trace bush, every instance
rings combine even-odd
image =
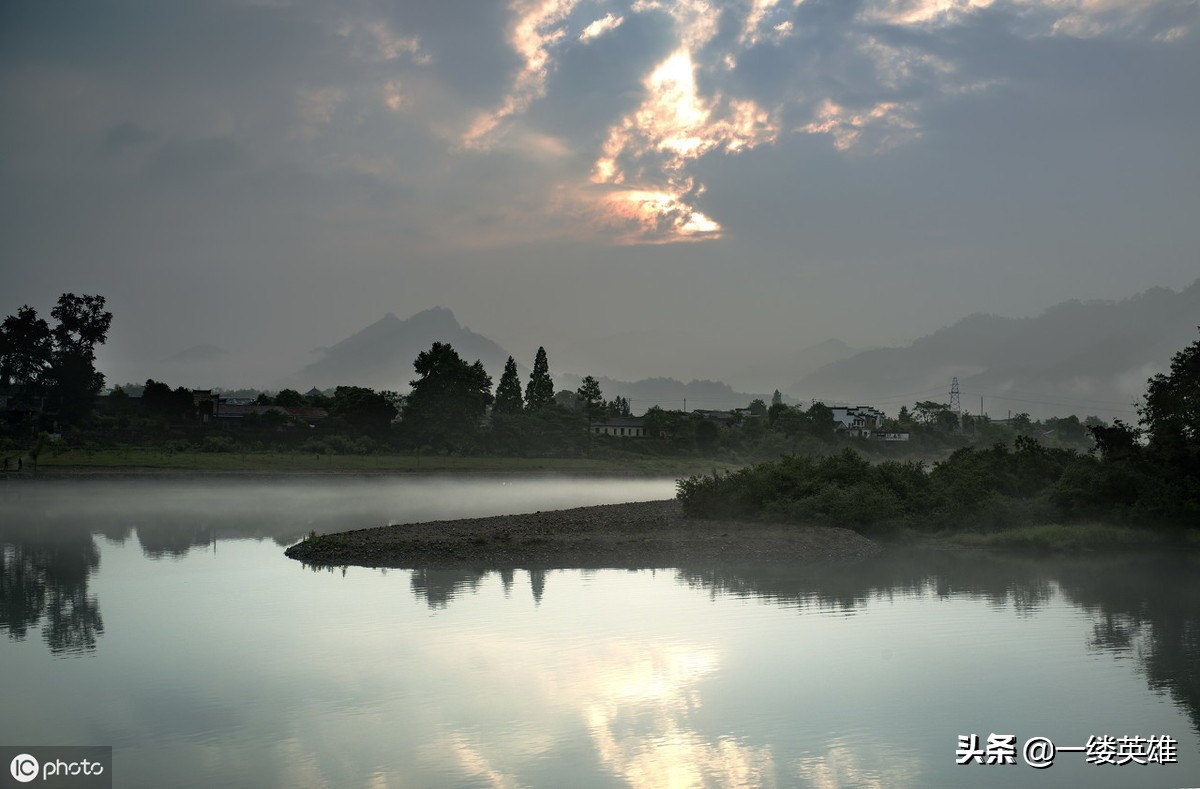
[[[685,514],[691,517],[793,522],[817,522],[876,532],[892,532],[911,527],[928,530],[996,532],[1085,516],[1100,506],[1111,510],[1113,502],[1124,502],[1128,513],[1148,515],[1146,485],[1123,468],[1106,468],[1093,459],[1068,450],[1042,448],[1034,439],[1020,438],[1014,451],[1000,443],[988,450],[960,449],[928,471],[920,462],[883,461],[875,466],[850,448],[824,459],[790,456],[730,473],[696,476],[678,482],[677,493]]]
[[[201,452],[214,453],[227,453],[234,452],[236,447],[234,441],[228,437],[208,436],[203,439],[199,448]]]

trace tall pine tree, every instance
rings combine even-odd
[[[497,386],[493,410],[497,413],[520,413],[523,408],[522,392],[517,369],[513,357],[509,356],[505,365],[504,371]]]
[[[525,391],[525,407],[531,411],[540,409],[554,402],[554,387],[553,382],[548,372],[548,362],[545,348],[540,346],[537,352],[529,383],[527,385]]]
[[[595,419],[601,417],[604,409],[604,402],[601,390],[595,378],[589,375],[585,377],[576,393],[576,397],[589,419]]]

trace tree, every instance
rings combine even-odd
[[[772,406],[782,405],[782,396],[780,390],[776,389],[773,394],[772,399]]]
[[[304,397],[297,391],[293,389],[283,389],[277,393],[273,399],[273,404],[284,408],[291,407],[299,407],[304,405]]]
[[[807,432],[816,437],[827,439],[832,437],[835,432],[835,424],[832,409],[823,403],[819,402],[812,404],[805,412]]]
[[[1148,381],[1148,387],[1140,413],[1140,420],[1149,436],[1147,454],[1160,470],[1158,475],[1175,489],[1175,507],[1181,520],[1200,523],[1200,341],[1196,341],[1173,356],[1169,372],[1157,374]]]
[[[919,401],[915,403],[911,413],[913,420],[920,424],[932,427],[940,424],[944,421],[943,413],[951,413],[948,404],[938,403],[934,401]]]
[[[422,351],[414,362],[414,367],[420,378],[411,382],[412,389],[404,404],[403,424],[410,440],[438,448],[462,451],[477,447],[481,423],[493,398],[491,393],[492,381],[480,361],[468,365],[449,344],[435,342],[428,351]]]
[[[68,424],[76,424],[90,414],[96,397],[103,388],[104,376],[95,369],[95,347],[105,342],[113,314],[104,310],[105,297],[64,293],[50,314],[58,323],[53,327],[37,316],[36,310],[26,305],[0,323],[0,383],[21,386],[44,398],[45,410],[57,413],[60,420]]]
[[[898,413],[897,422],[901,425],[906,425],[911,422],[911,418],[907,406],[902,405]]]
[[[766,403],[761,399],[753,399],[749,405],[749,410],[752,415],[760,417],[766,416],[768,409]]]
[[[363,435],[379,436],[386,433],[398,412],[385,395],[369,388],[350,386],[339,386],[335,390],[329,409],[330,417],[347,429]]]
[[[191,421],[195,416],[194,402],[190,391],[182,387],[173,390],[165,383],[147,379],[143,388],[141,403],[142,410],[149,415],[157,417],[168,423],[178,423]]]
[[[104,376],[95,369],[95,347],[105,342],[112,320],[112,313],[104,311],[105,298],[101,296],[67,294],[62,295],[50,315],[59,322],[52,331],[54,350],[52,366],[52,397],[58,407],[60,418],[68,424],[77,424],[91,413],[95,398],[104,387]]]
[[[628,399],[621,396],[617,396],[604,405],[604,409],[610,416],[627,417],[632,415],[630,405]]]
[[[548,361],[545,349],[540,346],[537,352],[529,383],[527,384],[525,392],[525,405],[528,410],[538,410],[552,403],[554,399],[554,387],[548,371]]]
[[[584,378],[576,394],[578,400],[589,420],[601,417],[604,410],[604,402],[601,390],[595,378],[589,375]]]
[[[39,386],[45,383],[46,372],[52,363],[53,345],[50,328],[45,320],[38,318],[36,310],[26,305],[18,310],[16,315],[6,317],[0,329],[0,385]]]
[[[1159,373],[1149,379],[1144,403],[1139,409],[1140,421],[1149,433],[1151,444],[1157,447],[1190,447],[1193,452],[1200,450],[1200,339],[1173,356],[1169,373]]]
[[[523,409],[523,401],[517,368],[513,357],[509,356],[506,362],[504,370],[497,387],[495,396],[494,413],[520,413]]]

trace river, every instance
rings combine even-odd
[[[0,481],[0,669],[4,678],[0,745],[112,745],[114,786],[379,787],[422,786],[636,786],[927,787],[996,786],[1178,787],[1200,785],[1200,575],[1191,556],[1034,557],[905,548],[854,566],[771,568],[716,566],[625,570],[307,568],[283,556],[283,548],[307,534],[378,525],[671,497],[674,480],[500,475],[412,475],[385,477],[90,477]],[[1060,748],[1049,768],[1030,768],[1022,746],[1043,736]],[[1013,735],[1014,764],[986,764],[988,754],[1004,762],[1005,740],[986,750],[989,735]],[[1119,742],[1124,764],[1097,764],[1109,735]],[[1175,757],[1146,765],[1150,739]],[[978,735],[982,764],[971,758],[970,735]]]

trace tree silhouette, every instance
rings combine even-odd
[[[104,311],[105,297],[64,293],[50,314],[58,323],[53,327],[37,316],[36,310],[26,305],[0,323],[0,384],[23,386],[30,394],[44,398],[44,410],[58,414],[59,419],[68,424],[78,423],[91,412],[95,398],[103,387],[105,377],[95,369],[95,347],[105,341],[112,321],[112,313]]]
[[[539,347],[529,381],[525,391],[525,405],[528,410],[538,410],[552,403],[554,399],[554,387],[548,371],[548,361],[544,347]]]
[[[585,377],[576,393],[577,399],[589,419],[601,418],[604,411],[604,402],[601,390],[598,383],[594,377],[589,375]]]
[[[506,362],[504,370],[496,390],[495,398],[494,411],[498,413],[520,413],[523,408],[523,401],[517,368],[513,357],[509,356]]]
[[[410,440],[438,448],[462,450],[475,446],[486,409],[492,402],[491,379],[479,361],[472,364],[465,362],[449,344],[434,342],[430,350],[421,352],[413,364],[421,378],[410,382],[413,389],[405,401],[403,424]]]

